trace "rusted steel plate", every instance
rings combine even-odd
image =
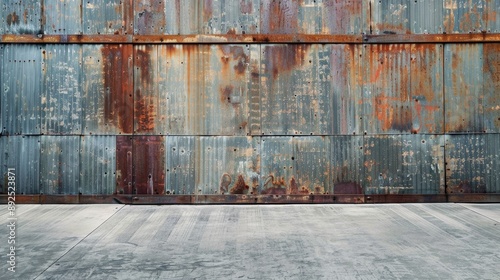
[[[329,156],[330,143],[328,137],[307,136],[309,137],[262,137],[261,141],[261,194],[274,195],[283,195],[290,194],[294,195],[325,194],[333,192],[329,177]]]
[[[329,136],[330,144],[330,148],[331,152],[329,158],[331,171],[330,172],[330,180],[333,185],[333,191],[329,190],[336,195],[342,195],[363,194],[364,164],[363,159],[364,155],[363,148],[363,136]]]
[[[113,136],[81,136],[80,169],[80,185],[81,183],[80,193],[85,195],[92,194],[111,194],[115,193],[116,179],[115,173],[116,169],[116,138]]]
[[[360,34],[368,25],[369,13],[368,2],[360,0],[349,1],[327,0],[309,0],[301,1],[289,0],[285,1],[271,0],[260,0],[260,28],[262,34]]]
[[[376,194],[368,195],[364,198],[366,203],[442,203],[447,202],[447,196],[443,194],[436,194],[430,195],[420,194],[402,195],[392,194],[388,195]]]
[[[82,26],[82,0],[67,0],[63,1],[57,0],[44,0],[42,10],[42,27],[44,34],[82,34],[83,31]]]
[[[114,197],[115,201],[122,204],[148,205],[174,204],[194,204],[196,198],[192,195],[141,195],[127,196],[119,195]]]
[[[417,134],[413,135],[369,136],[364,138],[364,155],[365,177],[364,184],[365,194],[369,195],[374,194],[444,194],[444,137],[439,135],[424,135]]]
[[[83,32],[85,34],[114,34],[118,35],[133,34],[133,10],[132,6],[135,1],[111,0],[88,0],[86,1],[82,1],[81,7],[82,11],[81,16],[82,16]]]
[[[132,136],[116,136],[116,194],[133,194],[133,153]]]
[[[395,45],[364,45],[363,64],[369,66],[365,68],[362,101],[364,129],[366,134],[425,133],[442,133],[443,121],[442,99],[443,91],[442,46],[421,44],[417,45],[403,44]]]
[[[477,202],[484,203],[500,203],[500,194],[495,194],[491,193],[485,194],[470,193],[468,194],[462,193],[458,194],[454,193],[452,194],[448,194],[448,202],[459,203],[479,203]]]
[[[16,194],[39,194],[40,158],[40,138],[33,136],[2,136],[0,139],[0,172],[1,176],[0,181],[0,193],[8,193],[8,174],[9,168],[14,168],[14,172],[16,179]]]
[[[362,51],[361,46],[339,44],[341,45],[263,45],[261,69],[261,115],[262,135],[345,135],[360,134],[362,130],[360,115],[360,95],[363,82],[361,72],[362,65],[358,57]]]
[[[483,79],[484,83],[483,94],[484,94],[483,109],[485,128],[486,132],[491,133],[500,133],[500,95],[498,94],[500,91],[500,44],[483,44]]]
[[[41,1],[37,0],[15,0],[13,1],[3,1],[0,5],[0,34],[36,34],[40,33],[41,27]]]
[[[260,147],[259,138],[245,137],[200,137],[196,138],[195,169],[197,190],[195,190],[195,194],[256,194],[259,190],[260,156]]]
[[[79,159],[80,151],[80,136],[40,136],[41,145],[40,162],[40,193],[52,195],[56,194],[73,195],[81,192],[80,185],[80,163]]]
[[[444,8],[444,28],[446,33],[465,33],[487,31],[488,27],[487,25],[490,18],[495,18],[491,13],[495,13],[499,6],[491,6],[488,4],[495,4],[488,0],[478,0],[474,1],[464,0],[450,0],[443,2]]]
[[[0,103],[2,107],[0,119],[2,127],[1,132],[2,135],[16,135],[20,134],[24,135],[37,134],[41,134],[41,103],[40,94],[42,87],[42,54],[41,47],[36,45],[0,45]]]
[[[133,45],[83,45],[83,75],[82,79],[83,85],[83,112],[84,118],[83,122],[84,134],[110,134],[114,135],[125,134],[131,134],[133,131]]]
[[[447,44],[445,47],[445,59],[444,63],[445,75],[445,132],[449,133],[464,132],[484,132],[485,128],[483,113],[484,110],[483,103],[484,96],[483,91],[483,44]]]
[[[500,168],[500,156],[498,152],[500,148],[500,134],[470,134],[468,135],[446,135],[446,175],[447,193],[452,194],[475,193],[500,193],[500,175],[498,171]]]
[[[166,195],[174,195],[195,194],[195,179],[196,155],[198,151],[195,146],[195,137],[191,136],[167,136],[166,140],[165,157],[166,161],[165,192]]]
[[[60,134],[69,135],[82,133],[82,69],[81,65],[82,51],[82,47],[78,45],[46,45],[42,50],[43,63],[42,67],[43,81],[43,90],[41,94],[42,118],[42,134]]]
[[[245,135],[249,134],[248,102],[248,89],[258,85],[251,85],[254,80],[250,78],[252,71],[256,71],[253,66],[258,60],[251,55],[259,55],[254,46],[210,45],[195,45],[153,46],[149,45],[135,47],[135,134],[144,134],[205,135]]]
[[[133,156],[133,194],[165,194],[165,145],[163,136],[135,136],[132,138]]]

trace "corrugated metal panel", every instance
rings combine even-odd
[[[82,47],[79,45],[47,45],[42,52],[44,59],[44,63],[42,71],[44,75],[44,88],[42,94],[42,132],[45,134],[81,134],[82,130],[82,64]]]
[[[249,133],[248,98],[248,90],[253,86],[250,71],[254,59],[249,56],[257,51],[250,52],[254,47],[249,46],[215,45],[176,45],[172,46],[136,46],[135,53],[135,133],[142,134],[204,135],[245,135]]]
[[[410,17],[410,27],[411,33],[416,34],[442,34],[444,31],[444,22],[443,18],[444,14],[444,0],[415,0],[413,1],[408,1]]]
[[[134,34],[139,34],[143,35],[150,34],[165,34],[166,22],[166,8],[167,2],[171,11],[173,6],[168,0],[163,1],[147,0],[142,0],[140,1],[135,1],[134,6]],[[179,5],[180,1],[176,1],[176,4]]]
[[[166,24],[164,29],[156,27],[156,34],[212,34],[252,34],[259,33],[259,0],[243,0],[239,1],[221,0],[188,1],[166,0],[164,10],[165,18],[159,16],[158,20],[162,19]],[[139,12],[139,25],[138,32],[141,33],[141,17]],[[143,16],[148,14],[143,12]],[[149,21],[144,19],[145,23]]]
[[[500,148],[500,134],[482,134],[477,135],[446,135],[446,171],[447,193],[500,193],[500,175],[498,171],[500,168],[500,156],[498,152]]]
[[[191,136],[166,136],[166,142],[165,157],[166,161],[165,184],[166,189],[165,192],[168,195],[191,194],[195,193],[195,165],[196,167],[195,157],[197,150],[195,146],[195,137]]]
[[[483,48],[482,44],[447,44],[445,47],[445,60],[444,64],[445,72],[445,119],[446,123],[445,128],[445,132],[451,133],[460,132],[484,132],[483,105]]]
[[[484,10],[483,17],[485,19],[487,26],[487,32],[496,33],[500,33],[500,0],[487,0],[486,5],[487,9]]]
[[[41,0],[11,0],[9,1],[4,1],[0,5],[0,34],[38,34],[41,29]]]
[[[258,138],[246,137],[222,137],[201,137],[197,138],[195,158],[196,170],[196,178],[197,194],[212,194],[216,193],[231,194],[247,194],[256,193],[258,189],[259,163],[258,158],[260,148]]]
[[[83,34],[132,34],[133,16],[131,5],[135,2],[130,1],[116,0],[88,0],[82,1],[83,13]]]
[[[371,32],[374,34],[410,34],[410,9],[413,9],[412,2],[414,1],[398,0],[383,0],[385,1],[370,0],[371,8]]]
[[[330,159],[331,172],[330,179],[333,183],[333,194],[363,194],[364,167],[363,136],[333,136],[329,137],[331,150]]]
[[[261,178],[262,194],[302,194],[307,195],[311,193],[319,194],[332,193],[332,188],[329,177],[329,169],[330,139],[327,137],[307,136],[309,137],[262,137],[261,152]]]
[[[498,94],[500,91],[500,44],[483,44],[483,67],[484,75],[483,79],[484,83],[484,87],[483,91],[484,95],[484,102],[483,108],[485,127],[486,132],[493,133],[500,133],[500,95]]]
[[[131,134],[133,130],[133,59],[133,47],[130,45],[118,45],[83,45],[83,75],[82,79],[83,87],[83,98],[84,134]]]
[[[165,149],[165,142],[163,136],[137,136],[132,138],[133,156],[133,185],[135,194],[165,194]]]
[[[80,152],[80,136],[40,136],[41,145],[40,166],[40,192],[44,194],[78,194],[80,191],[80,162],[79,158]]]
[[[67,0],[63,1],[57,0],[43,0],[43,13],[44,17],[43,20],[44,34],[83,34],[82,25],[82,0]]]
[[[3,57],[1,61],[0,85],[2,110],[1,109],[2,134],[21,134],[25,135],[30,134],[40,134],[41,117],[40,104],[40,91],[42,87],[42,60],[40,47],[36,45],[6,45],[1,47],[3,52]]]
[[[116,168],[116,138],[113,136],[86,136],[81,137],[80,168],[80,193],[85,194],[112,194],[115,192],[116,180],[115,172]]]
[[[363,65],[367,65],[364,75],[363,104],[363,114],[364,129],[366,134],[433,133],[442,133],[443,125],[442,113],[443,91],[442,46],[423,44],[416,45],[406,44],[391,44],[389,45],[365,45]]]
[[[368,11],[368,7],[367,3],[360,0],[349,1],[327,0],[284,1],[272,0],[261,0],[261,10],[260,17],[261,33],[266,34],[361,34],[366,28],[366,22]]]
[[[133,153],[132,136],[116,136],[116,193],[121,194],[134,194],[133,185]]]
[[[477,0],[473,1],[467,0],[447,0],[443,2],[444,8],[444,25],[446,33],[471,33],[485,31],[487,30],[487,12],[488,14],[487,2],[491,2],[488,0]],[[492,6],[490,11],[492,12],[498,10],[498,6]]]
[[[33,136],[2,136],[0,139],[0,163],[2,178],[0,182],[0,193],[7,193],[7,172],[9,168],[15,168],[16,180],[16,194],[39,194],[40,150],[40,138]]]
[[[332,84],[328,77],[334,69],[329,69],[331,50],[329,46],[323,45],[314,45],[299,44],[295,45],[262,45],[261,80],[261,116],[262,134],[269,135],[325,135],[333,133],[331,124],[332,114],[331,90]]]
[[[444,137],[439,135],[423,135],[412,135],[370,136],[364,137],[364,154],[365,178],[364,185],[366,194],[437,194],[444,193]]]

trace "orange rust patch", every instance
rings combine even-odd
[[[249,186],[246,184],[244,179],[242,175],[240,174],[238,177],[237,181],[233,187],[230,191],[231,194],[244,194],[248,192]]]
[[[132,54],[132,46],[128,45],[104,45],[101,49],[103,60],[102,64],[103,70],[105,92],[104,105],[104,117],[107,123],[114,125],[123,133],[133,133],[133,121],[132,100],[131,71],[128,62]]]
[[[19,16],[15,13],[17,12],[13,12],[13,13],[8,15],[7,18],[7,23],[9,26],[15,24],[19,24]]]
[[[146,46],[144,50],[136,50],[136,67],[138,67],[140,71],[140,88],[137,88],[136,93],[136,105],[135,109],[139,127],[138,130],[143,132],[154,131],[155,125],[156,109],[154,105],[154,97],[148,92],[143,93],[142,91],[146,91],[150,90],[151,86],[154,81],[151,77],[152,71],[151,66],[151,53],[153,50],[153,46]]]
[[[276,79],[280,73],[292,71],[294,69],[304,64],[307,53],[311,46],[307,44],[295,44],[293,45],[286,45],[266,46],[265,50],[266,56],[266,63],[270,63],[266,67],[266,71],[272,73],[274,79]]]
[[[231,101],[231,95],[233,92],[234,87],[231,85],[229,85],[225,87],[220,89],[220,99],[221,103],[230,103]]]

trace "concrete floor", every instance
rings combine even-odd
[[[86,205],[19,205],[17,210],[16,255],[16,273],[8,272],[6,260],[8,227],[0,227],[0,249],[3,267],[0,279],[280,279],[500,279],[500,204],[391,204],[387,205],[310,205],[160,206]],[[4,226],[8,215],[3,211],[0,217]]]

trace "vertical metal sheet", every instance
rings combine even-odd
[[[333,194],[360,194],[364,193],[363,187],[364,175],[364,167],[363,136],[329,136],[331,153],[329,157],[331,169],[330,175],[330,179],[333,183]]]
[[[165,30],[160,29],[160,32],[168,34],[179,34],[183,35],[192,34],[251,34],[259,33],[259,0],[243,0],[239,1],[225,0],[184,1],[170,0],[165,1],[166,25]]]
[[[500,0],[488,0],[486,3],[486,9],[484,10],[483,15],[482,15],[486,22],[487,27],[486,31],[488,32],[495,33],[500,33]]]
[[[484,132],[483,103],[483,44],[447,44],[445,47],[445,60],[444,64],[445,74],[445,123],[445,132],[449,133],[464,132]]]
[[[44,76],[43,82],[44,84],[41,103],[42,107],[42,133],[47,134],[81,134],[82,130],[82,49],[81,45],[47,45],[42,52],[44,59],[44,63],[42,71]]]
[[[83,96],[82,102],[83,110],[83,124],[84,134],[131,134],[133,131],[133,69],[133,47],[130,45],[83,45],[83,66],[82,70]]]
[[[167,16],[166,12],[173,9],[173,5],[170,1],[166,0],[162,1],[150,0],[142,0],[138,1],[134,1],[134,34],[146,35],[155,34],[165,34],[166,26],[166,22]],[[176,0],[176,5],[179,5],[180,1]],[[192,17],[186,15],[182,15],[191,19]],[[167,14],[170,16],[172,14]],[[168,11],[167,8],[167,4],[168,6]]]
[[[137,136],[132,138],[133,156],[133,185],[135,194],[165,194],[165,144],[163,136]]]
[[[319,194],[332,193],[332,188],[329,177],[329,171],[330,139],[327,137],[309,136],[303,137],[262,137],[261,152],[261,178],[262,194],[302,194],[307,195],[312,193]]]
[[[271,0],[261,0],[260,4],[261,8],[260,15],[260,19],[261,33],[266,34],[361,34],[366,27],[366,19],[368,19],[368,6],[361,0],[348,1],[328,0],[313,0],[297,1],[289,0],[285,1]]]
[[[116,136],[116,194],[134,194],[133,185],[133,153],[132,136]]]
[[[0,34],[36,34],[40,33],[41,27],[41,0],[11,0],[9,1],[3,1],[0,5]]]
[[[332,127],[331,123],[332,115],[331,88],[332,84],[328,76],[333,69],[329,68],[331,49],[326,45],[316,45],[299,44],[295,45],[262,45],[261,68],[261,116],[262,134],[269,135],[327,135],[332,133]]]
[[[411,111],[412,100],[410,94],[411,90],[410,77],[411,45],[407,44],[392,44],[388,45],[365,45],[365,50],[363,56],[365,68],[364,78],[365,82],[363,92],[363,120],[365,133],[371,134],[394,133],[410,133],[413,127],[412,109]]]
[[[3,45],[0,50],[3,52],[3,58],[0,62],[1,66],[0,81],[0,93],[2,109],[0,112],[2,125],[2,134],[6,135],[19,134],[27,135],[32,134],[40,134],[41,117],[40,104],[40,94],[42,87],[42,63],[40,47],[36,45]]]
[[[112,194],[115,192],[116,178],[115,174],[116,166],[116,138],[113,136],[81,136],[80,169],[80,193],[85,194]]]
[[[409,10],[410,16],[410,27],[411,33],[416,34],[442,34],[444,31],[444,2],[446,1],[440,0],[416,0],[412,1],[408,1]]]
[[[63,1],[57,0],[43,0],[43,12],[42,25],[44,30],[44,34],[83,34],[82,25],[82,0],[67,0]]]
[[[500,148],[500,134],[471,134],[467,135],[446,135],[446,171],[447,193],[500,193],[500,175],[498,171],[500,168],[500,156],[498,152]]]
[[[366,194],[444,194],[444,137],[439,135],[428,135],[414,134],[412,135],[368,136],[364,137],[364,156],[365,176],[364,185]]]
[[[80,136],[40,136],[41,145],[40,164],[40,192],[47,195],[54,194],[61,194],[74,195],[81,192],[80,185]]]
[[[123,35],[128,34],[132,34],[133,14],[133,10],[131,6],[135,1],[113,0],[88,0],[82,1],[83,15],[82,13],[83,34],[118,34]]]
[[[195,157],[196,171],[196,194],[256,194],[258,190],[259,162],[258,158],[259,154],[259,139],[250,137],[235,137],[217,136],[215,137],[202,137],[196,138],[197,143]]]
[[[446,33],[473,33],[487,30],[487,19],[489,18],[488,13],[498,10],[498,6],[487,7],[487,3],[492,1],[486,0],[477,0],[473,1],[467,0],[447,0],[443,2],[444,8],[444,25]]]
[[[499,96],[500,88],[500,44],[483,44],[483,71],[484,75],[483,80],[484,84],[483,95],[484,93],[483,109],[485,130],[489,133],[500,133],[500,94]]]
[[[137,134],[210,135],[247,135],[249,131],[249,102],[248,91],[255,79],[251,79],[253,61],[250,55],[256,51],[251,52],[252,46],[214,45],[175,45],[171,46],[137,46],[135,50],[135,130]]]
[[[165,194],[170,195],[174,195],[191,194],[195,193],[195,165],[196,167],[195,157],[196,153],[199,153],[195,146],[196,141],[194,136],[167,136],[166,140],[165,157],[166,161],[165,168],[166,166],[165,177]]]
[[[39,179],[40,171],[40,138],[35,136],[2,136],[0,139],[0,173],[2,176],[0,182],[0,193],[7,193],[7,181],[8,183],[7,173],[9,168],[15,168],[16,180],[16,194],[38,194],[40,181]]]
[[[370,0],[371,16],[371,32],[374,34],[410,34],[410,11],[413,1],[401,0],[386,0],[382,1],[374,0]]]

